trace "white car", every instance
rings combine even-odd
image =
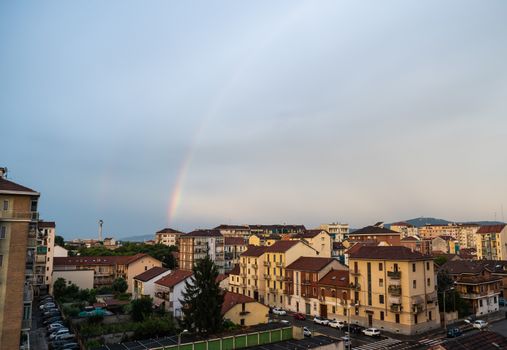
[[[348,336],[345,336],[341,337],[341,340],[343,340],[344,344],[344,345],[346,348],[350,346],[351,344],[350,337]]]
[[[303,327],[303,335],[306,337],[310,337],[312,336],[312,332],[306,327]]]
[[[52,308],[56,308],[56,307],[55,303],[51,302],[47,302],[49,303],[46,303],[42,305],[39,306],[40,310],[43,310]]]
[[[473,328],[482,329],[486,327],[487,327],[488,323],[486,321],[482,320],[477,320],[472,323]]]
[[[333,328],[337,328],[342,329],[345,325],[346,324],[342,321],[339,321],[335,319],[329,322],[329,326]]]
[[[272,309],[273,314],[278,315],[285,315],[287,314],[286,311],[280,308],[273,308],[273,311]]]
[[[380,331],[378,329],[374,328],[368,328],[363,330],[363,333],[368,336],[380,336]]]
[[[322,325],[329,325],[329,320],[327,320],[327,319],[316,316],[315,316],[313,320],[314,323]]]
[[[62,328],[67,328],[61,323],[55,323],[48,325],[48,327],[47,328],[49,333],[53,333],[53,332]]]
[[[49,339],[51,340],[55,339],[55,337],[63,334],[67,334],[69,333],[69,329],[67,328],[61,328],[57,330],[50,334]]]

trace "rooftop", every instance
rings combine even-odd
[[[400,235],[400,233],[391,230],[383,227],[377,226],[367,226],[365,227],[357,230],[349,234],[349,236],[358,235],[366,235],[370,234],[383,235],[389,234],[390,235]]]
[[[292,238],[313,238],[322,233],[322,232],[328,233],[326,230],[320,229],[310,229],[312,230],[307,230],[304,232],[293,235]]]
[[[160,267],[154,267],[134,277],[134,279],[144,282],[145,282],[149,281],[165,272],[170,271],[168,268]]]
[[[137,254],[128,256],[85,256],[63,257],[54,257],[54,266],[71,265],[75,265],[79,266],[88,265],[127,265],[135,261],[149,255],[142,253]]]
[[[2,177],[0,177],[0,192],[18,192],[19,194],[38,195],[39,195],[39,193],[27,187],[18,184]]]
[[[53,221],[39,221],[38,223],[38,227],[41,228],[55,228],[56,226],[55,222]]]
[[[259,257],[260,256],[266,252],[266,247],[264,246],[259,246],[249,245],[246,251],[241,254],[241,256]]]
[[[495,233],[499,233],[505,228],[506,224],[499,224],[495,225],[491,225],[481,226],[477,232],[477,233],[482,234]]]
[[[239,264],[235,264],[233,268],[229,273],[229,275],[240,275],[240,266]]]
[[[276,242],[270,246],[266,247],[266,252],[271,253],[275,252],[276,253],[283,253],[287,251],[296,245],[300,243],[300,241],[282,240]]]
[[[246,296],[242,294],[230,292],[225,292],[224,295],[224,302],[223,302],[221,311],[222,315],[224,314],[236,305],[238,304],[256,302],[256,300],[252,298]]]
[[[154,282],[159,285],[161,285],[167,287],[172,287],[183,281],[194,274],[190,271],[182,270],[174,270],[169,274]]]
[[[222,237],[222,235],[219,230],[213,229],[198,229],[186,234],[182,235],[182,237]]]
[[[319,284],[321,284],[338,287],[348,287],[349,285],[349,271],[347,270],[331,270],[323,277],[319,280]]]
[[[335,259],[331,258],[321,257],[300,257],[292,263],[285,268],[288,270],[309,271],[313,271],[315,272],[319,271],[335,260]]]
[[[160,233],[170,233],[183,234],[183,233],[177,230],[170,228],[165,228],[156,232],[157,234]]]
[[[427,256],[403,246],[364,246],[364,245],[350,253],[350,259],[380,260],[403,261],[430,260],[433,258]]]

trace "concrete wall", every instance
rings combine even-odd
[[[68,283],[73,283],[77,285],[81,289],[92,289],[94,286],[94,270],[60,270],[58,271],[53,271],[52,278],[52,282],[50,286],[50,294],[54,293],[53,292],[53,286],[55,281],[59,278],[64,278]]]
[[[241,324],[241,320],[244,320],[244,326],[250,326],[255,325],[261,323],[268,323],[269,308],[266,306],[257,302],[250,302],[244,304],[246,313],[242,314],[242,305],[240,304],[236,305],[224,314],[224,318],[229,319],[236,324]]]

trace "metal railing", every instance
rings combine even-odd
[[[31,212],[33,211],[26,212],[10,210],[6,210],[6,211],[2,210],[1,212],[0,210],[0,219],[4,219],[23,220],[29,220],[33,221],[38,220],[39,214],[38,212]]]
[[[388,277],[392,278],[393,279],[400,279],[401,277],[401,272],[399,271],[388,271],[387,273]]]

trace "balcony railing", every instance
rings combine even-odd
[[[284,281],[284,277],[282,276],[277,275],[276,278],[277,281]]]
[[[271,276],[268,274],[264,274],[264,279],[269,280],[271,279]]]
[[[350,270],[349,273],[352,275],[360,275],[360,270],[358,269],[352,269],[354,270]]]
[[[395,296],[400,296],[401,294],[401,286],[397,285],[389,285],[388,290],[389,293]]]
[[[258,265],[256,264],[252,264],[252,268],[257,269],[258,267]]]
[[[38,212],[23,212],[19,211],[9,210],[5,211],[4,210],[0,211],[0,219],[24,220],[29,220],[34,221],[38,220],[38,216],[39,216]]]
[[[26,286],[24,287],[23,296],[23,301],[26,303],[28,303],[32,301],[33,299],[33,291],[31,287],[30,286]]]
[[[266,267],[270,267],[271,265],[272,264],[268,261],[264,261],[264,266]]]
[[[397,313],[401,312],[402,308],[401,304],[391,304],[390,307],[391,312],[393,312]]]
[[[247,266],[247,264],[245,263],[241,263],[240,266],[241,268],[245,269]]]
[[[284,263],[282,262],[276,262],[276,266],[279,267],[284,267]]]
[[[37,264],[41,264],[46,262],[46,256],[44,255],[37,255],[35,261]]]
[[[413,304],[412,307],[412,313],[417,314],[422,312],[423,310],[423,305],[421,304]]]
[[[387,273],[388,277],[392,278],[393,279],[400,279],[401,277],[401,271],[388,271]]]
[[[349,287],[352,289],[354,289],[356,291],[360,291],[361,289],[361,287],[359,283],[350,283]]]
[[[27,241],[27,247],[30,248],[36,248],[37,246],[37,239],[35,238],[28,238]]]

